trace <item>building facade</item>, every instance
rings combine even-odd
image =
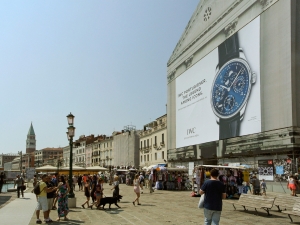
[[[136,130],[135,126],[129,125],[125,126],[122,132],[116,132],[114,136],[113,137],[113,150],[112,155],[114,159],[114,164],[115,166],[124,167],[132,167],[139,168],[139,139],[140,141],[139,133],[141,132]]]
[[[255,169],[264,177],[264,166],[260,166],[261,161],[265,160],[272,164],[272,170],[266,170],[275,177],[275,165],[289,164],[290,171],[285,171],[287,175],[298,171],[298,158],[300,154],[300,104],[298,100],[300,95],[298,62],[300,47],[299,43],[300,39],[300,2],[293,0],[251,0],[247,1],[233,0],[224,1],[220,0],[203,0],[200,1],[177,44],[167,64],[168,96],[167,112],[168,116],[168,161],[174,165],[205,164],[224,164],[235,163],[246,164]]]
[[[16,158],[20,156],[17,154],[3,154],[3,152],[0,156],[0,170],[4,170],[4,163],[12,162],[15,158]]]
[[[34,163],[35,167],[39,167],[44,166],[48,164],[50,164],[53,166],[58,166],[54,164],[56,164],[57,160],[63,158],[63,148],[43,148],[45,149],[37,150],[34,153]]]
[[[140,132],[140,151],[139,164],[140,168],[147,167],[152,165],[163,164],[167,162],[167,124],[167,115],[163,115],[150,123],[145,125],[143,131]]]

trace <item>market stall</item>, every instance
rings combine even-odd
[[[211,165],[197,165],[199,166],[195,166],[194,173],[193,183],[194,187],[193,190],[197,193],[199,193],[200,188],[205,181],[205,180],[210,179],[210,170],[212,169],[216,169],[220,172],[219,173],[218,179],[222,182],[223,182],[226,188],[227,199],[228,198],[230,198],[238,196],[243,193],[247,193],[249,185],[249,172],[246,167],[240,166],[233,166]]]

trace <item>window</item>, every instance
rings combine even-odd
[[[155,153],[155,160],[157,160],[157,153]]]
[[[147,147],[149,147],[149,139],[147,139]]]
[[[140,147],[142,150],[142,140],[141,143]]]
[[[146,146],[146,140],[144,140],[144,149]]]
[[[147,155],[147,161],[149,161],[149,155]]]
[[[142,163],[142,158],[143,158],[141,155],[141,161]]]
[[[146,160],[146,155],[144,155],[144,163]]]
[[[162,143],[164,143],[164,132],[162,135]]]
[[[157,145],[157,136],[155,136],[155,145]]]
[[[164,151],[162,151],[162,159],[164,159]]]

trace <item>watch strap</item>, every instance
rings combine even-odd
[[[221,119],[220,117],[219,126],[219,139],[225,139],[233,137],[239,136],[240,130],[240,112],[233,117],[228,119]]]
[[[221,68],[225,63],[234,58],[238,58],[239,56],[239,46],[238,33],[235,33],[218,46],[219,64],[219,68]]]

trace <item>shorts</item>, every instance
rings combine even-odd
[[[140,193],[140,188],[136,186],[134,188],[134,192],[136,193]]]
[[[51,209],[52,209],[53,203],[53,198],[47,198],[48,206],[48,210]]]
[[[262,193],[266,193],[266,188],[262,188],[261,191],[262,189]]]
[[[42,210],[44,212],[48,211],[48,204],[47,197],[45,196],[39,196],[38,199],[37,207],[36,210]]]
[[[95,196],[98,197],[103,195],[103,194],[99,192],[95,192]]]
[[[297,188],[295,184],[289,184],[289,188],[292,190],[296,190]]]

